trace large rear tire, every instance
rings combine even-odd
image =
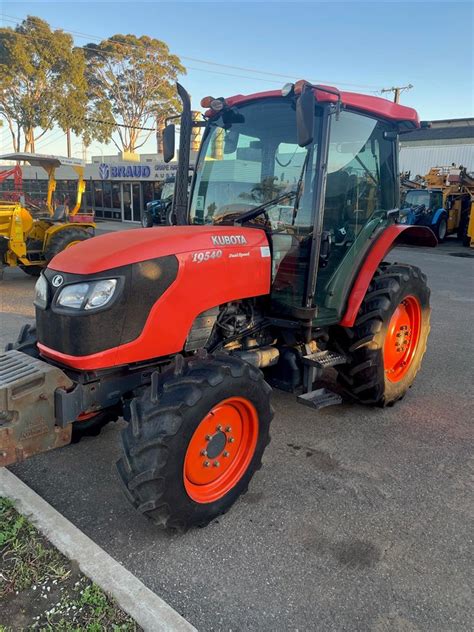
[[[470,212],[465,212],[462,216],[458,229],[457,234],[458,239],[460,239],[464,247],[469,247],[471,242],[471,238],[468,234],[468,230],[470,218]]]
[[[243,361],[223,354],[203,359],[193,359],[184,364],[178,375],[172,372],[163,375],[157,390],[154,394],[151,387],[144,388],[131,402],[131,421],[122,433],[122,456],[116,466],[128,498],[135,508],[161,527],[183,531],[193,526],[204,526],[221,514],[225,513],[241,494],[245,493],[252,476],[261,466],[262,455],[269,440],[269,427],[273,414],[270,403],[271,389],[264,380],[261,372]]]
[[[402,398],[411,386],[420,367],[425,350],[430,329],[430,309],[429,302],[430,292],[426,282],[426,276],[416,267],[404,264],[394,264],[382,263],[373,278],[361,306],[356,322],[352,328],[336,327],[334,333],[338,347],[349,359],[349,363],[338,367],[339,380],[344,389],[353,399],[365,404],[383,406],[393,405],[396,401]]]
[[[75,245],[80,242],[89,239],[93,236],[84,229],[69,227],[62,229],[51,237],[45,252],[45,258],[48,263],[52,258],[64,250]]]

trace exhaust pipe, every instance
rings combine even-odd
[[[179,150],[178,165],[176,175],[172,212],[176,218],[177,225],[183,225],[187,224],[188,201],[188,183],[190,160],[190,152],[192,132],[192,117],[190,96],[181,84],[177,82],[177,91],[182,103],[183,108],[180,120],[180,131]]]

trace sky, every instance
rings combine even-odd
[[[76,45],[81,45],[118,33],[144,34],[166,41],[172,53],[178,54],[188,71],[181,81],[192,97],[193,106],[198,110],[200,98],[207,95],[220,96],[277,89],[288,81],[302,78],[352,91],[379,95],[383,88],[412,84],[413,88],[401,94],[401,103],[416,108],[421,118],[427,120],[474,116],[473,76],[474,60],[474,3],[442,1],[314,2],[140,2],[119,0],[95,2],[13,2],[4,0],[0,5],[0,23],[11,27],[28,15],[36,15],[48,21],[52,27],[84,34],[75,38]],[[52,130],[38,142],[37,152],[65,154],[66,142],[61,131]],[[116,154],[115,145],[100,146],[96,143],[90,148],[89,155]],[[3,130],[0,134],[0,152],[11,151],[10,136]],[[152,138],[141,151],[154,151],[156,141]],[[73,149],[75,155],[81,156],[81,143],[75,138]]]

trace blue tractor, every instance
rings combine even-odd
[[[399,222],[412,225],[423,225],[428,227],[433,231],[439,242],[443,242],[448,233],[448,212],[443,205],[443,191],[440,189],[410,189],[406,194],[400,212]]]
[[[175,223],[172,216],[172,202],[174,191],[175,181],[175,177],[169,177],[164,184],[161,193],[161,198],[153,200],[147,203],[146,208],[142,215],[141,221],[143,228],[152,227],[155,225],[171,225]]]

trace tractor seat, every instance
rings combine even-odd
[[[67,206],[68,205],[58,205],[55,209],[54,213],[51,219],[56,222],[66,221],[68,217],[68,214],[69,210]]]

